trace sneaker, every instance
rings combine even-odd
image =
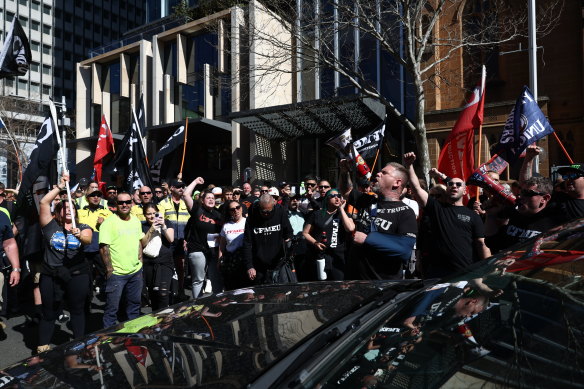
[[[59,323],[63,324],[68,322],[70,319],[69,315],[65,313],[61,313],[63,314],[59,315],[58,319],[57,319]]]

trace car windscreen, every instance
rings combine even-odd
[[[580,387],[584,385],[584,352],[582,344],[584,326],[584,231],[580,228],[561,229],[494,257],[471,268],[464,274],[426,288],[395,309],[373,326],[374,330],[354,338],[352,342],[345,343],[328,362],[319,378],[308,385],[319,385],[325,388],[410,388],[492,386],[492,384],[513,387]]]

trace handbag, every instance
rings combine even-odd
[[[162,246],[162,240],[159,231],[155,231],[153,236],[143,250],[143,254],[149,257],[156,258],[159,254],[160,250]]]

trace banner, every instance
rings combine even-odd
[[[356,140],[353,143],[357,151],[363,159],[367,159],[374,158],[377,152],[382,145],[384,137],[385,129],[385,119],[382,124],[377,128],[363,137]]]
[[[123,188],[130,192],[145,185],[152,187],[149,170],[146,161],[146,159],[139,132],[139,125],[136,121],[136,116],[132,114],[132,120],[130,128],[126,133],[121,143],[121,146],[115,156],[114,165],[114,172],[124,177]]]
[[[58,135],[55,124],[49,115],[42,124],[39,130],[38,136],[30,156],[30,161],[24,173],[16,203],[23,203],[28,192],[40,176],[49,176],[51,164],[57,153],[59,148],[57,138]]]
[[[488,172],[495,172],[500,174],[507,168],[508,164],[502,157],[496,155],[487,162],[483,164],[471,174],[467,181],[467,185],[476,185],[496,195],[503,197],[505,201],[514,206],[516,198],[510,191],[500,184],[492,180],[488,174]]]
[[[438,159],[438,170],[450,177],[456,177],[465,180],[471,175],[474,169],[474,130],[479,128],[483,123],[484,107],[485,81],[486,76],[485,67],[483,67],[481,82],[473,91],[472,98],[465,106],[447,139]]]
[[[529,145],[550,134],[554,131],[549,122],[539,107],[528,87],[524,85],[524,88],[509,116],[505,124],[497,149],[497,153],[502,156],[505,160],[511,164],[515,163],[521,154]]]
[[[17,76],[24,76],[27,72],[32,59],[31,49],[28,40],[24,31],[16,16],[14,16],[12,24],[8,33],[1,52],[0,53],[0,77]]]
[[[158,161],[163,159],[167,155],[175,150],[184,143],[184,134],[185,126],[180,126],[160,149],[151,162],[151,166],[154,166]]]
[[[103,159],[109,154],[112,153],[114,148],[114,144],[113,135],[108,125],[106,120],[105,115],[102,115],[101,125],[94,158],[94,164],[95,180],[100,184],[102,181]]]
[[[339,154],[341,159],[353,159],[352,154],[352,142],[351,129],[349,128],[340,134],[331,138],[324,143],[334,148]]]

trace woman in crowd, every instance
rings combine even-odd
[[[312,247],[312,252],[315,259],[323,258],[325,262],[326,279],[333,280],[343,280],[345,277],[345,259],[346,243],[348,239],[348,234],[355,231],[355,225],[353,221],[347,214],[344,208],[344,201],[340,193],[337,189],[330,189],[324,197],[322,209],[312,212],[307,219],[302,233],[306,240],[309,247]],[[313,262],[309,262],[313,268],[308,270],[315,275],[317,264]],[[318,276],[311,277],[316,280]]]
[[[243,264],[241,253],[241,249],[243,244],[243,235],[245,228],[246,219],[243,215],[243,205],[238,201],[233,200],[226,203],[226,208],[229,215],[228,221],[223,226],[220,233],[219,248],[219,259],[220,267],[226,291],[240,288],[246,285],[245,278],[246,270]]]
[[[210,190],[206,190],[201,193],[199,201],[193,201],[191,196],[197,181],[197,179],[187,187],[183,193],[183,198],[191,215],[185,230],[185,239],[187,243],[188,258],[192,279],[192,290],[193,298],[199,297],[205,278],[206,268],[208,272],[208,277],[211,282],[213,293],[218,293],[222,291],[223,285],[217,262],[217,247],[218,233],[220,232],[222,224],[222,218],[215,206],[215,196]]]
[[[143,255],[144,283],[148,291],[150,301],[153,310],[158,310],[169,306],[170,300],[170,293],[172,278],[174,271],[173,253],[171,247],[174,237],[174,229],[167,226],[170,222],[166,220],[159,214],[159,208],[150,202],[143,207],[143,211],[146,221],[142,227],[145,234],[141,241],[143,249]]]
[[[71,325],[74,339],[85,334],[85,306],[90,287],[90,268],[86,262],[82,246],[90,244],[92,239],[92,230],[88,225],[79,224],[73,229],[73,220],[77,218],[75,208],[69,207],[70,203],[66,201],[58,202],[54,208],[54,218],[51,212],[51,204],[65,186],[69,176],[63,176],[58,184],[40,200],[39,221],[43,232],[44,254],[39,286],[42,300],[42,318],[39,324],[39,345],[36,352],[47,351],[54,332],[55,321],[63,307],[63,298],[66,294],[71,318]]]

